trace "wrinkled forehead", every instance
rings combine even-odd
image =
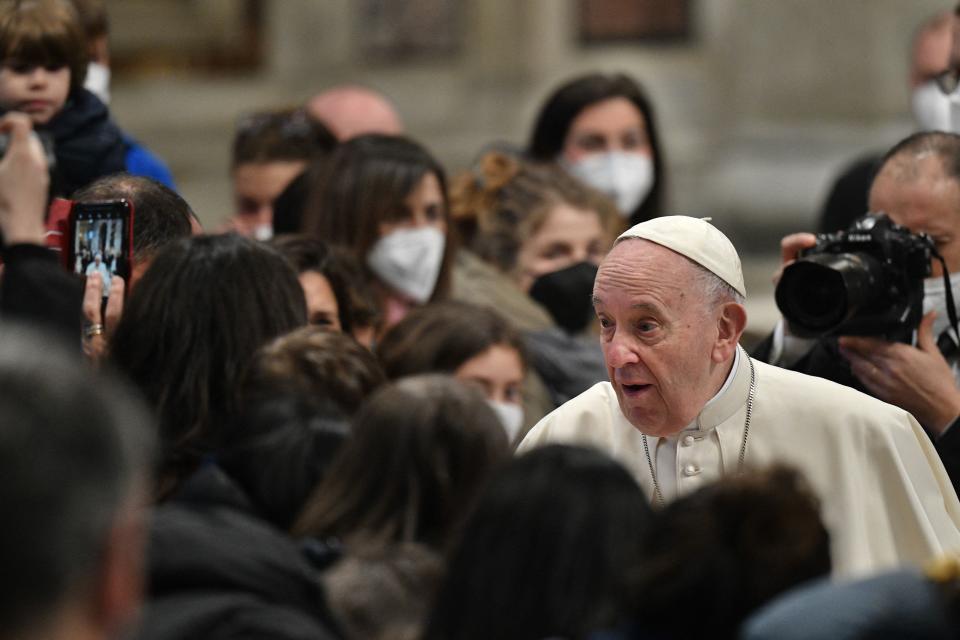
[[[695,265],[689,258],[667,247],[652,241],[637,237],[625,237],[617,240],[613,247],[602,262],[600,267],[601,271],[605,265],[631,264],[641,268],[660,267],[667,269],[674,268],[678,266],[691,266]]]
[[[695,265],[691,260],[672,250],[656,243],[641,238],[624,238],[617,242],[600,265],[595,283],[595,290],[607,288],[628,289],[639,289],[655,284],[686,286],[695,276]]]

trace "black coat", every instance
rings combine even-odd
[[[301,554],[297,545],[286,535],[253,514],[243,493],[218,467],[209,463],[187,481],[176,498],[156,510],[150,536],[148,592],[139,638],[153,640],[195,639],[274,638],[324,640],[338,637],[326,608],[324,595],[316,572]]]
[[[58,196],[69,196],[75,191],[104,176],[125,171],[128,147],[121,131],[111,119],[107,108],[94,94],[82,89],[71,94],[64,108],[43,129],[52,134],[56,164],[52,172],[52,193]]]
[[[64,270],[55,253],[45,247],[30,244],[8,246],[3,249],[4,271],[0,287],[0,314],[6,320],[14,320],[40,329],[54,332],[70,344],[78,345],[81,336],[82,318],[83,280]]]

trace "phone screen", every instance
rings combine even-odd
[[[128,281],[131,268],[132,231],[132,208],[128,200],[117,201],[90,203],[75,203],[71,211],[71,254],[69,258],[71,268],[76,273],[83,276],[100,273],[103,284],[103,296],[107,297],[113,276],[120,276]]]

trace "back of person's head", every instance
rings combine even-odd
[[[467,247],[505,273],[512,273],[517,266],[517,258],[523,244],[537,233],[557,206],[565,205],[579,210],[596,212],[602,226],[613,236],[619,221],[614,203],[605,196],[574,179],[556,165],[526,162],[514,156],[494,150],[481,157],[475,169],[458,177],[451,186],[451,218],[457,226]]]
[[[236,424],[236,434],[231,434],[217,458],[218,464],[240,487],[258,514],[282,531],[289,530],[314,487],[321,481],[348,432],[348,423],[341,411],[331,403],[290,391],[280,391],[270,396],[261,396],[251,402],[245,402],[244,409]]]
[[[302,109],[295,108],[251,113],[242,117],[237,124],[233,142],[231,168],[246,164],[260,164],[287,161],[301,161],[308,162],[316,157],[330,152],[336,145],[336,140],[330,131],[321,123],[312,118]]]
[[[80,22],[88,41],[98,38],[105,37],[109,34],[109,17],[107,12],[105,0],[70,0],[77,13]]]
[[[164,247],[174,241],[191,235],[191,217],[195,216],[188,203],[178,193],[152,178],[121,173],[102,177],[78,191],[71,197],[74,201],[84,203],[124,199],[132,203],[134,210],[133,235],[133,252],[135,263],[149,262]]]
[[[311,492],[324,476],[348,431],[348,422],[360,405],[386,379],[373,355],[349,336],[310,325],[275,339],[259,350],[244,385],[241,415],[225,437],[224,450],[218,457],[219,464],[241,487],[261,515],[282,530],[288,530]]]
[[[301,277],[307,273],[317,273],[325,278],[333,293],[337,304],[337,318],[340,330],[349,334],[352,330],[353,320],[352,297],[350,292],[351,280],[347,272],[351,267],[341,259],[342,252],[336,252],[326,243],[320,239],[301,234],[294,234],[274,237],[270,243],[290,261],[294,268]],[[308,294],[308,310],[312,313],[308,319],[311,324],[329,324],[313,316]]]
[[[376,392],[356,416],[350,436],[338,454],[324,481],[317,487],[293,529],[297,536],[337,537],[350,549],[379,548],[394,542],[416,542],[440,549],[473,503],[477,493],[495,466],[509,457],[509,443],[498,418],[479,393],[443,375],[423,375],[389,384]]]
[[[8,515],[0,531],[0,565],[3,575],[0,602],[0,637],[83,637],[94,628],[80,629],[79,624],[101,626],[102,638],[119,630],[110,627],[125,622],[138,604],[143,522],[139,507],[148,472],[151,445],[148,413],[124,385],[82,366],[78,358],[51,345],[48,338],[6,325],[0,331],[0,466],[3,470],[0,501]],[[81,615],[70,618],[73,629],[62,629],[64,609]]]
[[[325,170],[318,174],[308,199],[303,222],[304,231],[334,245],[345,247],[364,265],[369,251],[381,236],[382,227],[386,224],[402,224],[407,222],[412,214],[406,201],[426,176],[433,175],[438,182],[443,202],[442,211],[435,212],[446,222],[448,205],[445,172],[441,166],[423,146],[407,137],[369,134],[353,138],[339,145],[330,158]],[[445,249],[439,277],[433,291],[432,300],[444,295],[449,285],[449,273],[454,251],[448,223]]]
[[[366,554],[349,555],[340,560],[324,574],[323,581],[329,606],[347,640],[418,640],[421,636],[421,628],[442,573],[443,563],[441,556],[434,551],[421,545],[408,543],[389,546]]]
[[[459,301],[443,301],[415,310],[388,331],[377,346],[377,354],[388,378],[395,379],[422,373],[454,373],[463,363],[495,346],[506,346],[516,351],[525,363],[525,349],[520,335],[503,316],[490,308]]]
[[[427,626],[426,639],[456,638],[464,640],[485,638],[516,639],[558,637],[580,638],[591,630],[610,628],[630,618],[636,593],[633,575],[640,561],[640,537],[653,517],[637,482],[622,466],[596,450],[564,445],[549,445],[532,451],[512,461],[488,484],[463,528],[462,536],[451,552],[446,576]]]
[[[110,354],[117,367],[138,385],[159,416],[163,454],[164,480],[173,480],[192,470],[203,455],[216,450],[230,421],[239,409],[242,383],[258,349],[270,340],[306,323],[304,294],[290,264],[270,247],[235,235],[195,236],[178,241],[161,251],[126,302],[123,315],[111,340]]]
[[[380,365],[372,354],[349,336],[314,326],[301,328],[280,337],[267,344],[258,352],[246,384],[245,395],[252,400],[282,392],[296,393],[307,398],[314,398],[323,404],[332,403],[346,416],[353,416],[364,402],[386,379]]]
[[[831,569],[828,533],[820,519],[819,502],[800,474],[792,469],[779,466],[727,478],[671,503],[656,515],[655,522],[643,539],[643,558],[639,578],[641,592],[637,602],[639,619],[647,630],[668,632],[679,637],[699,637],[734,638],[746,615],[777,595],[805,581],[827,575]],[[698,604],[696,616],[688,615],[688,605],[695,600]]]
[[[400,135],[403,131],[403,126],[400,118],[391,102],[383,95],[369,88],[355,85],[341,85],[330,88],[311,98],[306,107],[307,111],[314,117],[326,124],[341,142],[360,135],[374,133],[390,135]]]
[[[70,72],[70,95],[84,86],[88,58],[86,40],[83,29],[75,9],[67,0],[0,0],[0,63],[53,68],[68,67]]]

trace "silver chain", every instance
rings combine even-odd
[[[746,449],[749,436],[749,431],[757,386],[754,365],[751,358],[747,355],[747,359],[750,367],[750,385],[748,394],[743,436],[739,453],[737,474],[742,473],[745,460]],[[642,442],[654,488],[654,496],[656,500],[657,506],[663,506],[665,502],[657,478],[651,456],[646,435],[642,433]]]

